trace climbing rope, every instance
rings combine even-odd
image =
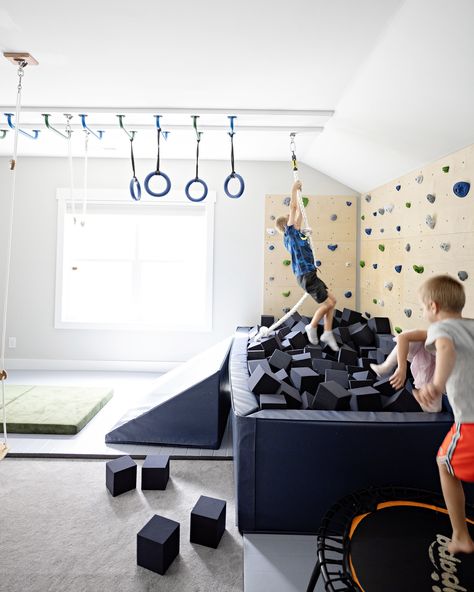
[[[5,285],[3,303],[2,326],[1,348],[0,359],[0,378],[2,394],[2,411],[3,433],[3,442],[0,446],[0,460],[8,453],[8,440],[6,416],[5,393],[5,381],[7,377],[5,366],[6,328],[8,308],[9,285],[11,262],[12,238],[14,211],[14,206],[16,183],[16,169],[18,149],[18,137],[20,125],[21,102],[22,80],[24,73],[24,69],[27,64],[26,60],[18,62],[18,77],[17,94],[15,118],[16,123],[14,133],[14,142],[13,155],[10,161],[10,169],[13,173],[12,178],[10,202],[10,208],[9,223],[7,233],[6,268],[5,277]]]
[[[197,126],[197,120],[199,116],[191,116],[193,120],[193,125],[196,135],[197,142],[196,145],[196,159],[195,178],[188,182],[185,188],[185,193],[188,199],[193,202],[199,202],[203,201],[206,197],[208,193],[208,187],[204,180],[199,178],[199,147],[201,139],[202,133],[198,131]],[[196,183],[201,185],[203,189],[203,194],[199,197],[195,198],[191,196],[190,191],[191,186]]]
[[[282,317],[276,322],[269,327],[261,327],[256,337],[257,340],[265,337],[280,326],[298,310],[309,295],[305,292],[298,302]],[[312,252],[314,257],[314,249],[312,239],[312,232],[309,226],[301,191],[297,189],[297,201],[301,213],[303,224],[303,228],[302,232],[309,243]],[[295,182],[299,180],[296,154],[295,133],[290,133],[290,142],[291,158],[294,181]]]

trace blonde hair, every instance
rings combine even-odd
[[[278,217],[275,222],[275,226],[277,230],[281,233],[284,233],[286,227],[289,219],[289,214],[286,215]]]
[[[465,293],[463,285],[459,281],[448,275],[438,275],[429,279],[422,284],[419,290],[420,297],[425,304],[431,301],[436,303],[440,309],[449,312],[460,313],[464,307],[465,303]]]

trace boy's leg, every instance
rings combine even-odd
[[[465,505],[465,497],[463,487],[461,481],[449,473],[444,462],[444,457],[438,457],[438,462],[442,489],[444,498],[453,530],[452,537],[452,542],[448,544],[448,549],[451,554],[460,553],[458,552],[469,553],[474,552],[474,542],[471,538],[466,524]]]
[[[392,373],[397,365],[397,357],[398,353],[397,346],[395,346],[382,364],[370,364],[370,368],[376,373],[378,377],[382,377]]]

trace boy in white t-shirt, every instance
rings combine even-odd
[[[417,397],[423,405],[433,404],[446,392],[454,414],[455,422],[441,446],[437,456],[443,493],[453,530],[451,543],[447,546],[450,553],[474,553],[474,543],[467,528],[465,510],[465,499],[462,481],[474,483],[474,319],[462,318],[462,312],[465,302],[465,294],[462,284],[448,275],[432,277],[420,287],[420,297],[424,307],[424,315],[430,323],[425,344],[427,351],[436,351],[436,365],[433,379],[419,390]]]

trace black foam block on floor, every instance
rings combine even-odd
[[[284,323],[285,325],[291,328],[296,324],[302,320],[301,316],[298,312],[294,312]]]
[[[283,395],[271,394],[263,394],[259,396],[260,405],[260,409],[264,410],[265,409],[288,409],[285,397]]]
[[[165,490],[169,479],[170,467],[170,459],[169,455],[147,455],[142,466],[141,477],[141,490]]]
[[[275,378],[274,374],[264,370],[260,365],[256,369],[248,379],[248,385],[249,389],[255,394],[264,394],[276,393],[281,383]]]
[[[261,358],[263,359],[252,360],[248,360],[247,364],[248,368],[250,374],[252,374],[258,366],[262,366],[265,371],[271,372],[272,370],[270,366],[269,361],[265,358]]]
[[[373,317],[368,320],[368,325],[371,330],[375,333],[380,334],[391,334],[390,320],[386,317]]]
[[[248,361],[261,359],[265,359],[265,353],[263,349],[261,350],[256,350],[248,351],[247,354],[247,359]]]
[[[337,370],[329,369],[325,371],[325,381],[334,381],[341,385],[343,388],[348,389],[349,385],[349,378],[348,374],[346,370]]]
[[[297,388],[289,384],[283,383],[278,390],[277,395],[283,395],[288,408],[295,409],[302,407],[302,401],[301,396]]]
[[[392,351],[396,344],[394,340],[393,335],[383,334],[375,334],[374,337],[375,346],[388,355]]]
[[[312,409],[327,410],[350,410],[350,401],[351,397],[350,393],[335,381],[327,381],[329,382],[324,382],[319,385],[313,400]]]
[[[261,340],[261,344],[265,352],[266,356],[270,356],[275,350],[280,348],[281,346],[281,341],[275,336],[270,336],[272,337],[268,337]]]
[[[360,370],[357,372],[352,373],[352,375],[353,379],[358,380],[363,380],[374,379],[375,375],[370,369],[366,370]]]
[[[226,501],[205,496],[201,496],[191,512],[190,527],[190,542],[213,548],[217,548],[225,530],[226,516]]]
[[[300,368],[292,368],[291,371],[290,376],[294,386],[297,388],[300,393],[304,392],[306,390],[310,392],[315,392],[317,387],[324,378],[312,369],[313,368],[302,367]]]
[[[280,370],[274,373],[275,378],[281,383],[293,384],[291,382],[291,381],[290,377],[287,371],[283,369]]]
[[[275,321],[275,317],[272,315],[261,315],[261,319],[260,324],[261,326],[270,327]]]
[[[334,366],[338,363],[328,359],[324,359],[312,358],[312,368],[319,374],[324,375],[327,369],[338,369]]]
[[[324,348],[322,356],[323,359],[326,359],[331,360],[335,362],[338,360],[337,353],[332,351],[329,347],[325,348]]]
[[[344,308],[341,315],[340,325],[345,326],[360,322],[364,320],[362,314],[356,311],[346,308]]]
[[[264,349],[262,343],[258,341],[250,341],[248,345],[247,346],[247,350],[248,352],[253,351],[264,351]]]
[[[302,395],[301,394],[302,404],[302,409],[311,409],[313,403],[314,395],[308,392],[309,391],[304,391]]]
[[[305,353],[303,348],[299,348],[297,349],[291,349],[286,351],[286,353],[287,353],[293,357],[293,356],[303,354],[301,353]]]
[[[136,488],[137,470],[137,465],[129,455],[106,462],[106,486],[112,496],[116,496]]]
[[[338,361],[347,365],[352,365],[352,364],[356,365],[358,361],[358,354],[355,350],[351,348],[344,344],[340,349],[338,353]]]
[[[373,364],[374,361],[369,358],[359,358],[359,366],[367,370],[370,370],[370,365]]]
[[[270,366],[273,371],[276,371],[282,369],[287,370],[290,368],[292,361],[291,355],[286,352],[279,350],[275,350],[270,357],[268,361]]]
[[[286,326],[281,326],[283,327],[278,328],[276,332],[276,334],[281,341],[283,341],[285,338],[287,334],[291,332],[291,330],[290,328]]]
[[[338,344],[340,345],[345,344],[349,344],[347,343],[352,342],[351,336],[349,330],[347,326],[341,326],[339,327],[334,329],[333,332],[334,335]]]
[[[352,396],[350,404],[351,410],[358,411],[378,411],[382,410],[382,397],[380,393],[372,387],[368,386],[359,388],[351,389],[348,391]]]
[[[352,341],[358,346],[372,346],[374,343],[374,334],[366,324],[360,323],[349,325],[349,329]]]
[[[292,356],[292,362],[291,364],[292,368],[299,367],[307,367],[311,368],[312,366],[311,359],[312,361],[311,355],[308,351],[304,353],[298,354]]]
[[[353,389],[360,388],[373,385],[374,381],[373,379],[369,379],[365,380],[349,380],[349,389]]]
[[[374,352],[376,351],[376,347],[374,346],[361,346],[360,345],[359,350],[360,357],[370,357],[370,352]]]
[[[281,343],[281,350],[286,351],[287,351],[293,348],[290,342],[285,338]]]
[[[306,335],[300,331],[292,331],[285,337],[290,343],[293,349],[304,348],[308,344],[308,340]]]
[[[305,332],[306,324],[302,319],[301,321],[297,323],[292,327],[292,331],[299,331],[304,333]]]
[[[179,539],[180,527],[179,523],[158,515],[154,515],[151,519],[140,531],[137,535],[137,563],[138,565],[161,575],[165,574],[168,568],[179,553]]]
[[[390,377],[386,377],[377,381],[373,383],[373,388],[380,392],[380,393],[386,397],[390,397],[394,395],[396,391],[390,383]]]
[[[311,345],[313,344],[305,346],[304,351],[311,354],[311,358],[317,358],[321,359],[322,357],[322,349],[320,345]]]
[[[383,411],[398,412],[423,412],[421,407],[411,392],[404,388],[394,394],[393,396],[384,398],[383,403]]]

